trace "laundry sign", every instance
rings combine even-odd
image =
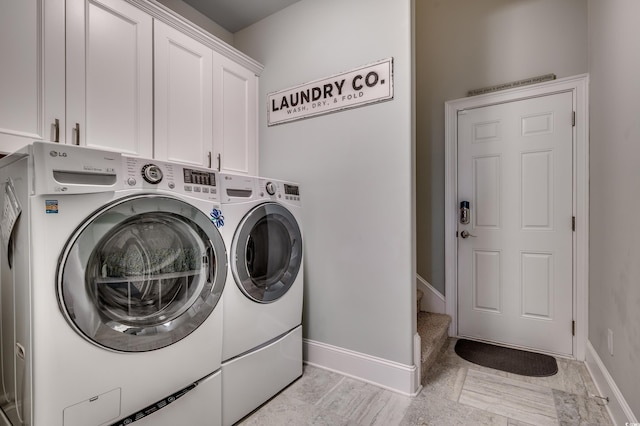
[[[268,125],[270,126],[319,115],[362,106],[373,103],[389,100],[393,98],[393,57],[372,64],[366,65],[350,71],[287,89],[268,94]]]

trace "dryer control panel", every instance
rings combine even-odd
[[[163,190],[198,198],[204,200],[219,201],[218,176],[216,172],[208,169],[201,169],[175,163],[133,157],[123,156],[124,184],[125,189],[142,189],[152,191]]]
[[[224,173],[220,175],[221,201],[227,204],[248,202],[256,199],[256,178],[251,176],[228,174]]]
[[[258,195],[260,199],[267,199],[280,202],[281,203],[287,203],[299,206],[301,205],[300,187],[298,184],[271,179],[265,178],[258,178]]]

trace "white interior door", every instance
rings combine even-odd
[[[458,114],[458,202],[470,201],[470,220],[468,224],[458,223],[458,335],[563,355],[573,355],[572,321],[573,317],[573,241],[572,228],[573,206],[573,170],[572,93],[566,92],[463,111]]]

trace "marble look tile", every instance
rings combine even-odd
[[[413,398],[393,392],[353,379],[345,378],[336,388],[319,403],[318,407],[329,411],[341,417],[355,422],[360,425],[376,425],[385,426],[398,424],[403,417]]]
[[[578,371],[582,378],[583,383],[585,386],[588,395],[598,394],[599,392],[584,362],[573,361],[581,366]]]
[[[558,371],[555,375],[546,377],[530,377],[518,375],[512,373],[508,373],[507,377],[550,388],[564,391],[570,393],[587,396],[588,392],[594,392],[590,389],[594,386],[584,363],[579,361],[557,358]]]
[[[455,351],[456,338],[449,338],[448,347],[443,351],[444,355],[437,361],[450,366],[453,365],[462,366],[476,370],[511,378],[542,386],[560,390],[571,393],[587,395],[596,392],[595,386],[589,373],[583,362],[562,358],[556,358],[558,365],[558,373],[552,376],[542,377],[528,377],[480,366],[467,361],[458,356]]]
[[[456,365],[449,365],[442,363],[436,363],[428,372],[423,384],[423,388],[421,392],[418,396],[429,394],[434,394],[452,401],[458,401],[467,374],[468,368]]]
[[[469,369],[459,400],[460,403],[517,420],[537,425],[558,425],[557,417],[553,395],[550,389],[528,383],[475,370]]]
[[[559,422],[561,426],[585,426],[589,425],[598,426],[613,426],[605,407],[595,399],[580,395],[573,394],[553,389],[552,390],[556,407]]]
[[[343,418],[328,411],[311,404],[289,397],[284,394],[280,394],[256,411],[235,425],[238,426],[281,426],[285,425],[292,426],[304,425],[325,426],[359,426],[354,422]]]
[[[477,425],[508,426],[508,420],[506,417],[496,414],[460,404],[445,398],[441,398],[434,393],[428,393],[420,398],[415,398],[413,403],[409,407],[399,426],[442,426]]]
[[[529,423],[522,422],[514,419],[508,419],[508,421],[507,425],[510,426],[536,426]]]
[[[604,406],[597,400],[588,397],[589,393],[596,393],[595,386],[583,362],[558,358],[559,371],[557,375],[544,378],[529,378],[482,367],[466,361],[456,355],[454,349],[456,339],[450,338],[445,349],[423,383],[423,389],[414,399],[323,369],[305,365],[303,376],[239,424],[243,426],[301,426],[308,425],[329,426],[395,425],[412,426],[484,425],[515,426],[565,425],[570,426],[613,425]]]
[[[312,404],[317,404],[345,378],[343,375],[323,369],[311,366],[305,364],[303,368],[303,375],[283,391],[284,395]]]

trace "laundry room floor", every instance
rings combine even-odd
[[[272,426],[326,425],[337,426],[378,425],[382,426],[401,425],[423,426],[428,425],[497,425],[512,426],[535,425],[613,425],[601,401],[590,396],[598,392],[583,362],[557,358],[559,373],[549,377],[527,377],[482,367],[463,360],[454,353],[455,339],[449,338],[446,346],[436,363],[428,373],[421,392],[415,397],[407,397],[361,381],[305,364],[303,376],[238,424],[244,426]]]

